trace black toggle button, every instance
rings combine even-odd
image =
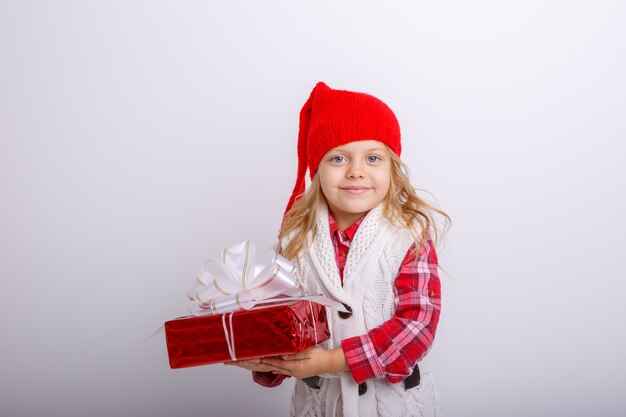
[[[346,319],[352,316],[352,310],[350,306],[346,304],[343,304],[347,312],[345,312],[339,311],[338,314],[340,318],[345,319]]]
[[[416,363],[413,369],[412,373],[407,377],[404,380],[405,391],[413,388],[417,386],[419,386],[421,378],[419,367]]]
[[[302,379],[305,384],[314,389],[320,389],[321,387],[321,377],[317,376],[308,377]]]
[[[359,396],[363,395],[365,394],[367,390],[367,386],[365,382],[359,384],[358,388],[358,392]]]

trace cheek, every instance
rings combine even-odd
[[[320,182],[320,186],[322,193],[326,196],[328,196],[331,191],[331,182],[327,176],[321,176],[321,174],[319,178]]]
[[[318,170],[319,182],[322,189],[326,188],[327,186],[328,179],[326,175],[324,175],[319,171]]]
[[[387,193],[390,187],[391,179],[390,173],[380,173],[380,175],[378,175],[376,180],[379,190],[385,194]]]
[[[337,173],[330,170],[326,170],[320,173],[319,171],[319,176],[320,184],[323,190],[328,191],[333,187],[337,185]]]
[[[384,197],[388,194],[390,187],[390,182],[386,182],[380,189],[380,194],[383,198]]]

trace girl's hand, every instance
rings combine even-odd
[[[311,347],[299,353],[291,355],[284,355],[283,359],[271,358],[260,358],[261,364],[269,365],[269,370],[275,373],[292,376],[299,378],[304,378],[317,375],[324,373],[338,371],[345,371],[349,369],[342,348],[328,350],[316,347]]]
[[[236,366],[252,371],[263,372],[267,372],[273,370],[270,364],[261,363],[261,359],[247,359],[249,360],[244,360],[228,362],[225,362],[224,365],[229,365]]]

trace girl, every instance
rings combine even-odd
[[[320,81],[315,87],[300,113],[297,181],[287,207],[279,235],[282,254],[294,262],[309,293],[320,293],[343,303],[347,312],[328,311],[331,339],[316,347],[280,358],[264,358],[230,363],[253,371],[253,379],[263,386],[274,387],[290,376],[297,378],[292,399],[291,416],[420,416],[427,417],[441,415],[439,399],[433,376],[425,359],[434,339],[441,307],[437,258],[431,237],[431,230],[437,239],[438,232],[432,215],[434,211],[444,217],[446,228],[451,224],[449,217],[417,196],[407,177],[406,167],[399,158],[401,149],[399,124],[391,109],[380,100],[368,94],[332,89]],[[305,192],[305,175],[308,168],[312,183]]]

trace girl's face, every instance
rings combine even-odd
[[[335,148],[326,153],[319,164],[318,173],[322,190],[331,211],[340,230],[344,230],[351,225],[363,215],[380,203],[386,196],[390,187],[391,173],[391,161],[385,146],[381,142],[373,140],[364,140],[349,143]]]

